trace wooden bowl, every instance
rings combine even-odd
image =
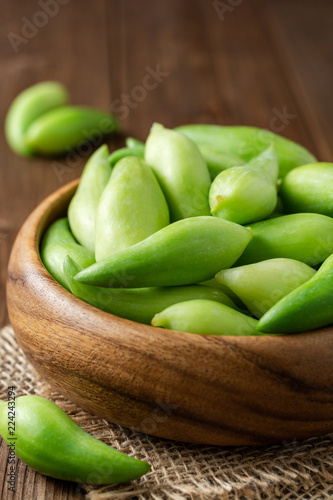
[[[64,289],[49,275],[40,260],[38,248],[42,234],[52,221],[64,215],[79,181],[75,181],[58,190],[38,206],[24,224],[15,242],[9,263],[7,291],[9,315],[19,343],[31,363],[53,387],[83,408],[124,426],[165,438],[197,443],[224,445],[245,445],[271,443],[305,438],[333,431],[333,327],[314,332],[284,336],[236,337],[214,337],[170,331],[140,324],[105,313],[79,300]]]

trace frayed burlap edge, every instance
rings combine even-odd
[[[17,344],[12,328],[8,326],[1,330],[0,341],[1,379],[0,396],[2,400],[7,398],[8,385],[16,386],[16,395],[37,394],[51,399],[61,407],[80,425],[88,432],[124,453],[149,462],[152,466],[152,470],[142,478],[126,484],[101,487],[78,485],[78,491],[84,491],[87,500],[162,499],[220,499],[245,500],[250,499],[316,500],[333,499],[333,434],[300,442],[294,442],[266,447],[241,447],[231,448],[191,445],[168,441],[137,433],[108,422],[86,412],[67,400],[42,380],[28,362]]]

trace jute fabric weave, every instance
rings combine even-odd
[[[37,394],[51,399],[68,413],[79,425],[99,439],[127,454],[149,462],[152,466],[152,470],[142,478],[126,484],[100,487],[85,485],[79,485],[80,492],[84,491],[87,500],[151,499],[155,500],[166,499],[178,500],[185,499],[220,499],[245,500],[250,499],[316,500],[333,499],[333,434],[300,442],[294,442],[265,447],[239,447],[233,448],[193,445],[169,441],[134,432],[87,413],[67,400],[42,380],[28,362],[17,344],[12,328],[8,326],[1,330],[0,341],[1,383],[0,392],[1,399],[6,399],[9,386],[16,386],[16,396],[27,394]]]

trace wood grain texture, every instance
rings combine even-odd
[[[22,228],[13,247],[8,272],[7,296],[10,319],[18,340],[28,359],[50,384],[81,407],[119,424],[165,438],[205,444],[234,445],[264,444],[319,435],[333,430],[333,374],[332,370],[333,328],[328,328],[309,333],[283,336],[243,337],[208,337],[160,329],[126,320],[103,312],[77,299],[55,282],[42,265],[38,252],[40,237],[50,222],[64,214],[77,184],[75,181],[50,196],[34,211]],[[157,419],[154,428],[150,431],[148,423],[156,413],[168,418]]]
[[[15,54],[7,38],[9,32],[21,33],[23,15],[30,19],[39,7],[37,2],[0,0],[1,22],[0,31],[1,89],[0,113],[3,118],[14,96],[27,86],[38,81],[52,78],[62,81],[68,86],[75,103],[99,106],[106,109],[121,95],[130,93],[134,87],[142,84],[147,64],[154,68],[158,65],[170,74],[135,107],[121,123],[125,135],[133,135],[144,140],[153,121],[161,121],[168,127],[193,122],[256,125],[269,128],[275,109],[281,111],[285,105],[289,113],[295,115],[280,133],[303,144],[325,161],[333,161],[331,137],[333,131],[331,89],[332,75],[332,0],[243,0],[221,20],[210,0],[141,0],[120,0],[92,2],[72,0],[62,7],[57,15]],[[80,175],[86,158],[80,158],[58,179],[52,166],[54,159],[21,159],[10,151],[1,132],[0,137],[0,232],[6,235],[0,239],[1,268],[0,273],[0,324],[8,322],[5,304],[5,284],[7,264],[11,247],[19,228],[32,209],[52,191]],[[20,464],[17,480],[21,485],[14,500],[61,498],[74,498],[76,486],[64,486],[62,492],[54,486],[54,480],[48,478],[45,492],[35,496],[34,484],[38,482],[39,475]],[[2,497],[7,494],[0,477]],[[6,449],[2,443],[1,452]]]

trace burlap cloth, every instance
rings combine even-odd
[[[35,394],[47,397],[55,402],[67,412],[72,418],[91,434],[125,453],[147,461],[152,465],[152,470],[144,477],[127,484],[102,487],[80,485],[80,490],[86,492],[86,500],[131,499],[178,499],[289,499],[333,499],[333,434],[300,442],[294,442],[266,447],[241,447],[231,448],[193,445],[163,440],[131,431],[91,415],[79,408],[51,389],[47,383],[43,382],[29,363],[18,346],[11,327],[6,327],[1,332],[0,343],[1,377],[0,398],[6,400],[8,386],[15,385],[17,389],[16,395]]]

